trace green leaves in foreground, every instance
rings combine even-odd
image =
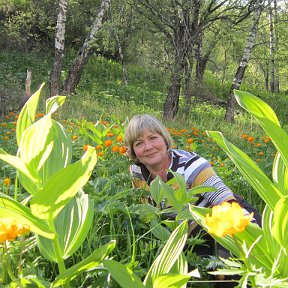
[[[288,286],[287,280],[288,266],[288,248],[287,244],[288,240],[288,218],[287,214],[288,206],[288,147],[288,135],[280,126],[279,122],[276,115],[269,105],[253,95],[246,92],[236,90],[235,95],[236,99],[241,107],[242,107],[255,118],[270,137],[277,150],[277,154],[273,164],[272,179],[264,174],[257,164],[238,148],[234,145],[225,139],[221,133],[216,131],[208,131],[207,133],[227,154],[254,189],[265,202],[266,206],[263,214],[262,229],[254,224],[250,224],[245,231],[235,234],[235,238],[241,243],[245,254],[246,276],[243,273],[243,277],[247,277],[251,275],[254,285],[258,280],[260,285],[264,281],[271,283],[273,287],[284,287]],[[229,236],[221,238],[214,238],[239,258],[239,246],[235,245],[235,239]],[[201,225],[205,227],[204,217],[208,213],[204,208],[194,207],[189,211]]]
[[[135,288],[152,287],[182,287],[185,285],[192,276],[199,277],[198,270],[188,273],[187,269],[187,261],[182,251],[186,242],[188,228],[186,219],[174,230],[159,255],[152,264],[147,274],[143,283],[141,281],[138,276],[131,271],[131,269],[124,265],[115,261],[107,260],[102,261],[103,265],[107,268],[113,277],[121,287],[126,288],[131,287]]]

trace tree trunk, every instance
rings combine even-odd
[[[58,95],[60,91],[61,79],[62,64],[64,56],[65,36],[66,17],[68,2],[68,0],[59,0],[58,12],[56,29],[55,44],[55,53],[53,66],[50,77],[51,82],[50,89],[50,94],[51,96]]]
[[[125,85],[127,86],[128,84],[128,75],[126,67],[126,63],[124,57],[124,55],[121,42],[118,34],[116,30],[114,34],[117,43],[119,56],[120,56],[120,60],[122,69],[122,79]]]
[[[275,39],[274,35],[273,12],[271,5],[272,5],[270,2],[269,7],[269,46],[270,64],[270,90],[272,93],[273,95],[275,92]]]
[[[185,57],[185,53],[183,50],[182,41],[178,41],[179,46],[175,49],[177,54],[174,60],[174,63],[171,80],[171,84],[169,88],[167,97],[164,104],[163,111],[163,115],[164,119],[169,120],[171,120],[175,118],[177,114],[179,107],[179,100],[181,84],[181,80],[183,75],[184,70],[184,65],[183,65]]]
[[[234,78],[230,91],[227,103],[225,118],[227,121],[232,122],[234,121],[235,106],[234,91],[235,89],[239,89],[240,86],[247,66],[250,59],[254,44],[258,29],[258,24],[259,20],[262,10],[262,2],[261,0],[256,3],[257,6],[254,12],[254,18],[252,26],[249,33],[242,57]]]
[[[83,69],[88,60],[89,56],[91,55],[93,43],[95,40],[95,36],[102,26],[104,14],[110,4],[111,0],[101,0],[100,7],[96,16],[90,28],[89,36],[85,40],[83,46],[79,49],[75,58],[72,64],[69,69],[67,77],[64,83],[64,90],[68,95],[74,92],[75,89],[80,81],[82,75]]]
[[[186,121],[189,117],[189,115],[191,108],[191,94],[192,96],[191,87],[191,82],[192,68],[193,64],[192,66],[190,62],[188,59],[185,61],[184,74],[184,86],[185,104],[184,113]]]

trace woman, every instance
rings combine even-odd
[[[242,207],[246,215],[254,211],[254,219],[260,226],[261,222],[261,217],[254,208],[241,197],[233,193],[223,182],[213,169],[208,161],[194,152],[189,152],[182,150],[172,149],[173,141],[170,134],[162,123],[152,115],[146,114],[134,116],[129,122],[125,132],[125,143],[127,147],[127,151],[130,158],[134,163],[130,165],[130,171],[134,187],[144,188],[150,185],[151,181],[159,176],[165,183],[173,177],[172,173],[166,171],[169,170],[179,173],[184,176],[186,183],[188,189],[200,185],[216,187],[217,191],[202,193],[195,205],[205,207],[210,207],[220,204],[225,201],[237,201]],[[208,235],[209,247],[198,247],[197,253],[203,255],[209,255],[213,254],[214,245],[212,244],[212,237]],[[224,248],[220,246],[220,256],[227,258],[229,253]],[[199,226],[191,232],[193,236],[202,229]]]

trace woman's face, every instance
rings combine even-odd
[[[149,169],[149,167],[153,168],[159,165],[163,164],[168,156],[167,151],[167,146],[162,136],[156,132],[152,132],[148,129],[144,129],[143,133],[133,144],[133,149],[139,161],[143,164]]]

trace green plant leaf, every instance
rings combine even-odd
[[[56,233],[58,234],[57,241],[58,241],[61,255],[61,258],[65,259],[72,255],[82,244],[86,237],[92,224],[93,216],[94,215],[92,202],[88,199],[88,195],[85,195],[81,189],[75,196],[63,209],[59,214],[55,220]],[[57,262],[56,254],[54,248],[54,243],[49,239],[39,236],[37,238],[38,246],[43,256],[50,261]]]
[[[19,174],[21,174],[23,179],[25,179],[25,182],[23,186],[27,188],[25,189],[32,194],[35,194],[38,190],[39,184],[39,180],[38,175],[29,170],[26,164],[22,159],[16,156],[11,155],[7,153],[2,149],[0,147],[0,159],[4,161],[12,166],[17,170]]]
[[[45,186],[48,179],[58,171],[67,166],[71,162],[72,152],[71,143],[63,128],[59,123],[52,119],[50,113],[26,129],[23,133],[19,148],[19,156],[26,164],[29,170],[38,176],[40,189]],[[22,184],[26,189],[28,179],[24,178],[20,173],[20,180]],[[37,191],[28,191],[32,194],[36,194],[39,190]]]
[[[62,169],[49,178],[48,182],[39,193],[32,198],[31,203],[31,209],[33,214],[41,219],[54,219],[63,208],[86,183],[88,180],[96,163],[97,159],[96,151],[93,147],[89,146],[87,151],[82,158],[78,161]]]
[[[160,179],[160,184],[163,191],[163,195],[165,196],[169,205],[172,205],[179,213],[182,209],[183,205],[181,202],[179,202],[177,198],[181,197],[178,194],[178,196],[176,199],[175,190],[170,185],[166,183],[161,180]]]
[[[150,187],[150,192],[153,199],[156,203],[159,208],[159,204],[163,201],[164,198],[163,193],[161,189],[161,178],[158,176],[151,182]]]
[[[282,158],[280,153],[277,153],[274,160],[272,172],[272,176],[275,184],[277,185],[278,189],[282,192],[284,196],[286,195],[287,197],[288,193],[288,170]]]
[[[260,196],[269,206],[273,211],[276,204],[283,194],[277,188],[265,174],[257,165],[256,163],[243,152],[235,146],[225,139],[221,132],[213,131],[207,131],[208,136],[214,139],[217,143],[225,152],[230,158],[245,178],[256,191]]]
[[[157,277],[156,278],[153,284],[153,288],[169,288],[167,287],[180,288],[184,286],[182,285],[185,285],[191,277],[190,275],[185,275],[170,273],[162,275],[161,275]]]
[[[252,115],[253,115],[267,133],[271,139],[277,150],[281,155],[287,168],[288,166],[288,148],[287,150],[288,137],[287,133],[281,128],[277,117],[275,113],[270,106],[263,101],[257,97],[249,93],[243,91],[235,90],[235,97],[240,106],[242,107]]]
[[[272,234],[278,242],[285,250],[285,254],[287,255],[288,251],[288,215],[287,210],[288,212],[288,198],[287,196],[280,199],[277,204],[274,211],[274,224],[272,228]]]
[[[67,96],[55,96],[48,98],[46,101],[46,114],[51,114],[55,112],[60,107],[64,104],[66,97]]]
[[[80,274],[89,270],[90,270],[94,269],[100,265],[101,265],[101,261],[105,259],[114,249],[116,244],[116,240],[113,240],[108,243],[102,246],[97,249],[89,256],[80,262],[76,264],[70,268],[66,270],[66,272],[61,274],[57,276],[55,280],[52,284],[52,287],[58,287],[65,284],[69,282],[79,275]]]
[[[144,283],[145,285],[149,285],[151,286],[155,279],[159,276],[164,274],[169,273],[174,264],[177,260],[182,252],[187,239],[187,230],[188,232],[187,220],[185,220],[174,230],[163,248],[161,252],[152,264],[145,278]]]
[[[45,83],[43,83],[40,87],[28,100],[23,107],[20,113],[17,121],[16,132],[17,144],[20,145],[21,136],[26,129],[35,122],[35,116],[37,109],[40,96],[42,89]]]
[[[30,226],[30,230],[35,233],[44,237],[51,239],[55,238],[55,233],[50,229],[46,221],[39,219],[33,215],[28,207],[24,206],[18,202],[6,195],[0,193],[0,218],[6,218],[8,217],[14,219],[22,224],[27,224]]]
[[[138,276],[128,267],[120,263],[113,260],[103,260],[102,262],[105,268],[107,268],[111,274],[113,278],[121,287],[126,288],[130,287],[137,288],[143,288],[145,287]]]
[[[246,230],[240,233],[236,233],[234,236],[242,243],[245,242],[247,247],[254,245],[252,252],[253,257],[249,257],[250,261],[255,264],[258,268],[262,267],[262,268],[271,273],[271,269],[274,261],[272,256],[267,253],[266,244],[265,240],[263,236],[263,231],[258,225],[250,223],[246,228]],[[189,210],[191,214],[197,222],[199,224],[208,232],[208,228],[205,222],[205,216],[211,212],[211,209],[189,205]],[[218,237],[212,234],[210,234],[213,238],[229,251],[236,256],[240,257],[239,251],[239,247],[235,243],[234,238],[228,235],[224,237]]]
[[[272,108],[266,103],[259,98],[247,92],[238,90],[234,90],[235,97],[239,105],[248,112],[252,115],[257,118],[261,118],[263,117],[269,119],[273,122],[278,126],[280,127],[280,124],[276,115]]]

